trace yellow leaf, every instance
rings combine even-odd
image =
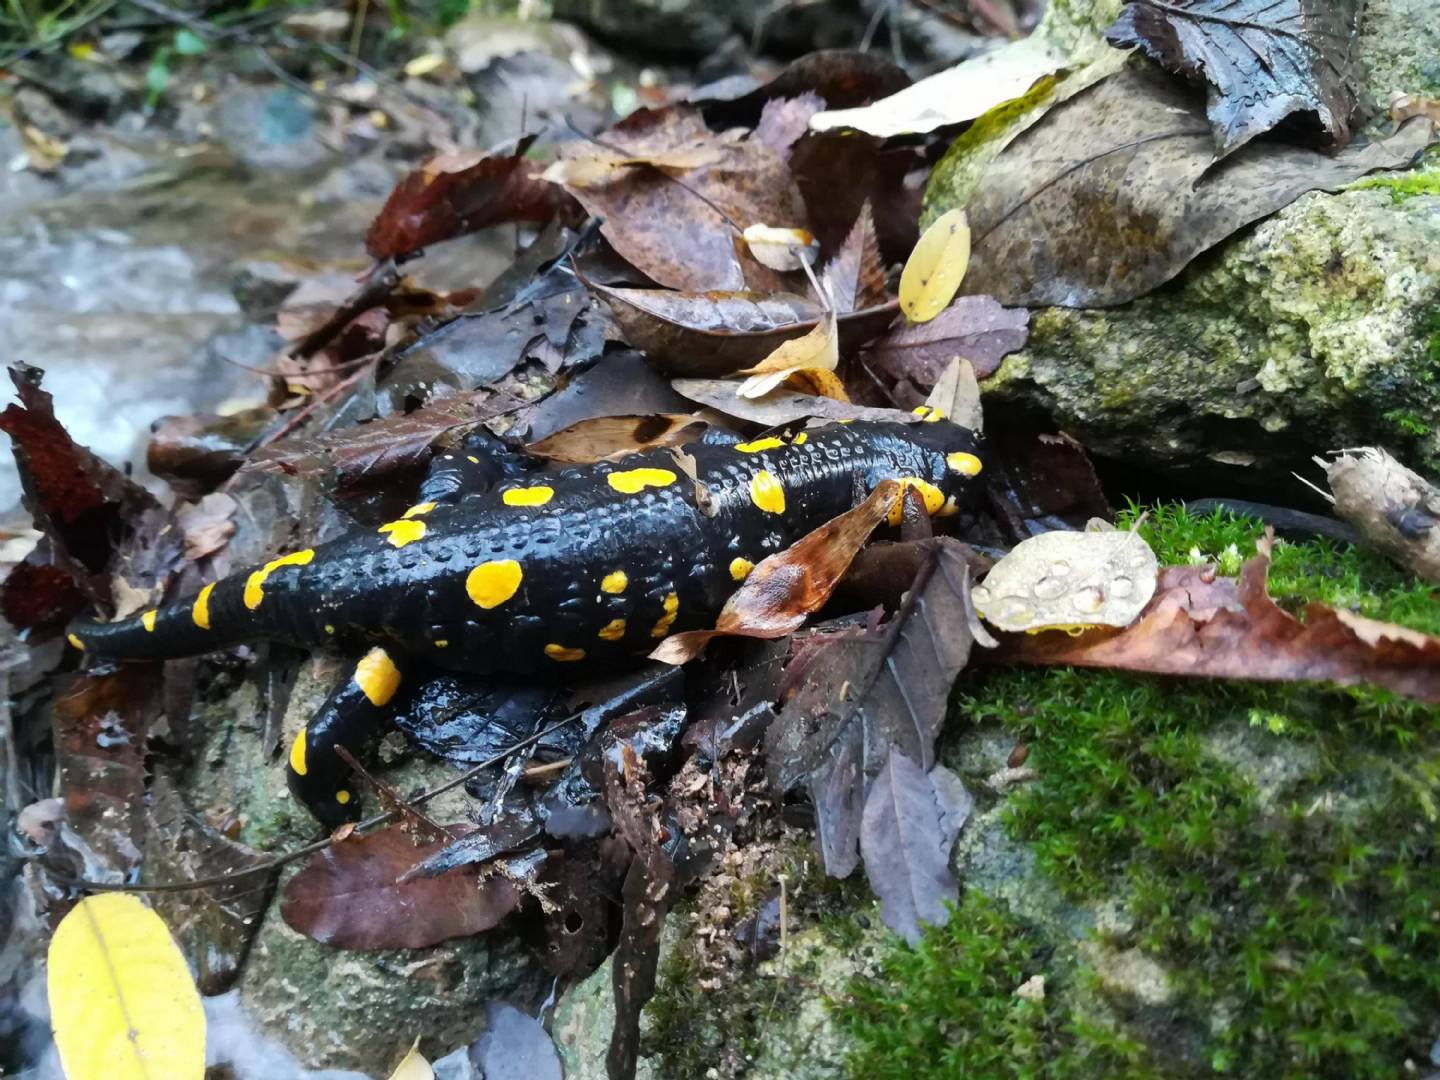
[[[192,977],[164,922],[132,894],[110,893],[84,898],[63,919],[53,935],[48,954],[48,994],[54,1035],[67,1080],[199,1080],[205,1072],[205,1015]]]
[[[826,312],[811,331],[800,337],[783,342],[758,364],[751,368],[742,370],[741,374],[756,375],[803,367],[815,367],[833,370],[838,366],[838,326],[835,312]]]
[[[433,1080],[434,1074],[430,1064],[424,1056],[418,1052],[419,1037],[417,1037],[406,1056],[396,1067],[388,1080]]]
[[[910,321],[919,323],[931,320],[947,307],[955,295],[967,269],[970,251],[970,230],[963,209],[948,212],[935,221],[920,238],[906,263],[900,280],[899,299],[900,307]]]
[[[799,270],[803,264],[812,264],[819,253],[819,244],[813,234],[803,229],[774,227],[762,224],[754,224],[746,228],[742,235],[754,258],[763,265],[771,269],[783,272]]]

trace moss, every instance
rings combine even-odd
[[[1078,905],[1117,911],[1079,944],[971,893],[949,923],[912,950],[897,942],[882,956],[878,973],[836,1005],[844,1029],[854,1041],[852,1074],[915,1078],[1012,1076],[1121,1077],[1172,1076],[1375,1077],[1400,1075],[1428,1054],[1440,1013],[1440,797],[1440,712],[1370,689],[1337,690],[1316,685],[1203,682],[1057,669],[994,671],[968,685],[959,706],[972,730],[994,731],[1000,744],[1024,742],[1037,777],[997,805],[1010,836],[1026,845],[1045,880]],[[1440,630],[1440,609],[1432,593],[1377,558],[1345,545],[1276,544],[1272,590],[1288,604],[1316,598],[1429,631]],[[1200,517],[1162,506],[1151,510],[1142,528],[1164,563],[1213,558],[1232,571],[1252,551],[1260,523],[1221,511]],[[1163,973],[1168,988],[1162,1003],[1117,991],[1119,968],[1103,969],[1106,959]],[[1020,1003],[1013,990],[1037,971],[1049,979],[1044,1002]],[[954,768],[956,747],[976,744],[961,732],[944,752]]]
[[[1392,203],[1399,204],[1417,196],[1440,195],[1440,151],[1432,148],[1427,150],[1415,167],[1408,170],[1363,179],[1352,185],[1350,189],[1375,189],[1389,191]]]

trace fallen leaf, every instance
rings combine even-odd
[[[1265,592],[1271,542],[1268,532],[1254,557],[1245,562],[1238,580],[1213,577],[1213,567],[1169,567],[1161,572],[1154,597],[1139,620],[1123,631],[1096,628],[1074,638],[1058,632],[1007,636],[995,656],[996,660],[1029,664],[1063,664],[1201,677],[1281,681],[1327,681],[1344,685],[1371,684],[1429,703],[1440,703],[1440,638],[1342,614],[1317,602],[1306,606],[1304,622],[1281,610]]]
[[[815,804],[823,858],[828,875],[847,877],[859,860],[860,817],[870,781],[895,749],[929,770],[954,680],[968,662],[973,642],[994,644],[972,611],[966,548],[950,538],[926,541],[925,558],[902,607],[874,633],[818,635],[804,662],[797,658],[785,671],[786,684],[796,688],[765,736],[768,779],[778,794],[806,783]]]
[[[863,205],[868,201],[874,215],[879,251],[884,265],[905,261],[918,239],[924,187],[931,165],[918,147],[888,146],[883,140],[857,132],[810,132],[793,146],[789,160],[790,169],[806,206],[806,225],[817,238],[824,253],[837,251],[849,233]]]
[[[1005,308],[990,296],[964,296],[956,299],[933,319],[919,324],[902,324],[868,345],[865,354],[874,366],[896,380],[908,379],[923,391],[931,388],[952,359],[958,357],[968,360],[974,367],[978,378],[986,378],[997,370],[1003,357],[1024,347],[1028,336],[1029,312],[1023,308]]]
[[[693,409],[690,403],[672,389],[668,381],[634,349],[607,350],[599,361],[570,380],[524,415],[532,439],[539,440],[584,420],[626,413],[677,414]]]
[[[823,420],[877,420],[906,423],[915,419],[911,414],[902,410],[859,406],[829,398],[778,389],[758,398],[741,398],[736,395],[734,381],[719,379],[674,379],[671,384],[676,392],[693,401],[717,410],[737,419],[753,422],[765,427],[776,427],[813,418]]]
[[[1138,0],[1128,3],[1105,35],[1112,44],[1123,49],[1138,45],[1172,73],[1210,83],[1207,108],[1217,154],[1223,157],[1297,113],[1306,115],[1327,137],[1325,142],[1340,148],[1350,140],[1350,118],[1357,100],[1350,84],[1352,50],[1363,0],[1187,0],[1183,3]]]
[[[783,551],[773,554],[755,566],[737,591],[726,601],[713,630],[688,631],[669,636],[649,655],[651,659],[678,665],[692,660],[715,636],[739,636],[770,639],[784,636],[802,625],[806,617],[824,605],[837,583],[874,529],[888,517],[902,490],[897,482],[889,479],[881,484],[858,506],[815,529]]]
[[[1433,122],[1440,126],[1440,98],[1412,94],[1401,91],[1392,91],[1389,97],[1388,112],[1391,121],[1398,124],[1417,116],[1429,118]]]
[[[591,287],[605,299],[627,341],[645,354],[647,361],[661,370],[689,376],[717,376],[730,374],[757,363],[784,342],[803,337],[815,328],[822,313],[818,305],[800,295],[722,292],[694,293],[660,290],[613,288],[592,283]]]
[[[539,835],[542,824],[531,815],[520,811],[511,811],[500,816],[488,826],[479,827],[443,844],[438,850],[426,855],[396,878],[396,883],[402,886],[418,879],[434,879],[462,867],[481,865],[520,848]]]
[[[474,935],[495,926],[519,904],[519,892],[514,884],[500,875],[479,879],[474,872],[462,869],[432,878],[420,878],[401,885],[396,880],[417,863],[445,846],[445,841],[417,844],[397,827],[333,844],[313,856],[284,887],[280,913],[290,927],[321,943],[349,949],[423,948],[449,939]]]
[[[544,222],[555,216],[563,200],[560,188],[541,180],[539,167],[524,155],[535,136],[522,138],[514,154],[494,157],[475,151],[434,155],[415,168],[398,184],[371,225],[366,240],[366,249],[375,259],[399,258],[444,240],[498,224],[517,221]]]
[[[1130,301],[1174,277],[1196,256],[1249,223],[1281,209],[1307,190],[1334,190],[1373,170],[1406,167],[1434,138],[1430,122],[1413,119],[1387,140],[1349,146],[1334,156],[1272,142],[1250,143],[1213,168],[1213,148],[1206,120],[1183,87],[1158,70],[1131,67],[1059,105],[1002,151],[987,169],[967,207],[975,239],[966,291],[992,294],[1004,305],[1102,307]]]
[[[646,166],[676,174],[719,162],[724,155],[721,145],[707,140],[697,140],[693,145],[656,150],[642,154],[627,156],[602,148],[591,148],[580,155],[555,161],[540,175],[541,180],[572,188],[589,188],[615,181],[622,170],[637,166]]]
[[[581,464],[615,459],[634,452],[668,446],[678,446],[696,439],[706,422],[691,414],[661,414],[657,415],[597,417],[579,422],[544,439],[527,445],[526,452],[535,456],[570,464]]]
[[[948,919],[947,904],[958,900],[958,884],[950,868],[941,807],[930,776],[898,749],[892,747],[872,784],[864,806],[859,842],[868,880],[881,902],[881,921],[913,945],[921,940],[921,922],[942,926]]]
[[[941,127],[965,123],[1025,93],[1038,81],[1059,71],[1065,62],[1064,54],[1040,37],[1028,37],[1005,45],[957,64],[863,108],[819,112],[810,119],[810,128],[816,132],[848,127],[882,138],[911,134],[925,134]]]
[[[561,1062],[550,1036],[539,1021],[507,1003],[493,1002],[487,1005],[487,1029],[470,1047],[469,1054],[471,1061],[485,1080],[562,1080]]]
[[[978,383],[973,366],[967,359],[953,359],[937,380],[925,403],[926,407],[933,411],[937,411],[949,420],[978,434],[983,431],[983,414]]]
[[[718,128],[738,126],[755,127],[762,116],[765,105],[773,100],[794,98],[803,94],[815,94],[831,109],[850,108],[891,95],[909,85],[912,80],[899,65],[879,51],[841,50],[817,50],[794,60],[767,84],[736,97],[703,99],[690,104],[702,110],[708,123]]]
[[[784,98],[773,98],[765,102],[751,136],[779,154],[786,155],[795,142],[808,130],[811,117],[825,108],[824,99],[814,92],[808,91],[794,97]]]
[[[881,259],[871,203],[865,200],[852,228],[837,252],[823,270],[823,275],[832,297],[835,309],[840,314],[883,305],[889,300],[884,267]]]
[[[1080,532],[1053,530],[1020,542],[994,566],[973,593],[976,612],[997,628],[1012,632],[1049,628],[1099,625],[1125,627],[1134,621],[1154,594],[1158,560],[1139,533],[1126,530]]]
[[[186,503],[175,512],[175,520],[184,535],[184,553],[186,558],[193,561],[213,554],[226,544],[235,531],[233,517],[238,505],[232,497],[222,492],[213,492],[206,495],[197,503]]]
[[[595,186],[565,186],[590,214],[604,219],[603,235],[620,255],[657,283],[677,290],[770,290],[783,286],[785,279],[755,261],[738,243],[742,228],[753,222],[780,221],[804,225],[804,205],[785,164],[773,150],[754,140],[726,140],[709,132],[696,109],[678,105],[656,110],[641,108],[602,134],[603,141],[620,152],[640,159],[695,145],[713,145],[719,155],[715,162],[673,176],[662,169],[645,166],[624,169],[612,182]],[[584,155],[584,150],[562,151],[562,158]]]
[[[47,989],[54,1037],[67,1080],[151,1080],[158,1076],[198,1080],[205,1074],[205,1013],[184,959],[162,920],[134,895],[107,893],[83,898],[59,923],[49,945]]]
[[[967,217],[963,210],[953,209],[940,216],[921,236],[904,267],[899,284],[899,298],[901,310],[912,323],[924,323],[933,319],[947,308],[959,287],[969,263],[971,236]]]

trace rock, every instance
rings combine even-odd
[[[330,160],[334,153],[322,142],[315,101],[288,87],[268,85],[231,85],[220,95],[213,121],[216,135],[241,162],[258,171],[302,171],[314,168]]]
[[[1403,187],[1388,178],[1370,179],[1338,194],[1312,193],[1196,260],[1174,283],[1132,303],[1109,310],[1038,309],[1027,349],[1009,358],[983,387],[992,410],[1044,412],[1096,453],[1155,468],[1198,484],[1273,495],[1278,477],[1307,465],[1310,454],[1355,443],[1381,443],[1431,470],[1440,460],[1440,202],[1440,161],[1432,150],[1428,165],[1401,176]],[[1367,8],[1357,49],[1367,72],[1361,97],[1384,102],[1391,88],[1434,94],[1440,85],[1440,23],[1423,15],[1429,0],[1375,0]],[[935,171],[926,197],[929,216],[965,203],[973,178],[1015,127],[999,122],[981,140],[961,138]],[[1040,31],[1078,55],[1088,55],[1118,5],[1109,0],[1056,0]]]

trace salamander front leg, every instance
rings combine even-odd
[[[360,818],[360,795],[352,779],[352,770],[335,751],[342,746],[361,762],[372,752],[388,721],[414,687],[404,687],[401,669],[392,653],[378,646],[366,653],[297,735],[290,751],[287,770],[290,791],[323,824],[331,828]]]

